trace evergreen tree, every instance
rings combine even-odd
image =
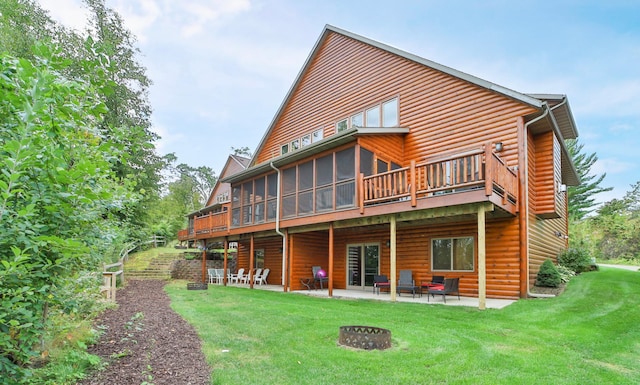
[[[567,140],[566,144],[575,166],[581,183],[577,186],[569,186],[568,190],[569,210],[570,219],[575,220],[580,220],[595,209],[595,195],[604,192],[613,190],[611,186],[606,188],[599,186],[605,177],[606,173],[599,175],[591,175],[591,168],[598,159],[597,155],[594,153],[587,155],[582,152],[583,145],[576,140]]]

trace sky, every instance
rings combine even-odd
[[[255,150],[326,24],[332,25],[456,69],[522,93],[567,94],[585,154],[595,153],[599,159],[590,170],[594,175],[607,174],[601,186],[614,188],[595,197],[599,203],[623,197],[640,178],[640,2],[633,0],[554,0],[494,0],[474,1],[398,0],[394,1],[356,0],[106,0],[106,4],[122,16],[126,26],[137,38],[137,46],[141,52],[139,59],[153,83],[149,91],[153,129],[162,137],[156,144],[159,154],[175,153],[179,162],[195,167],[209,166],[219,174],[233,148],[248,147]],[[86,13],[80,0],[38,0],[54,19],[82,32],[86,25]]]

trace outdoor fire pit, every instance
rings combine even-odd
[[[366,326],[340,326],[339,340],[338,343],[343,346],[347,346],[359,349],[370,350],[376,349],[383,350],[391,347],[391,334],[390,330],[376,327]]]

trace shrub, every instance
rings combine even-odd
[[[574,271],[565,266],[561,265],[557,265],[556,268],[560,274],[560,278],[562,283],[568,283],[571,279],[573,277],[576,275]]]
[[[561,284],[561,279],[560,274],[555,266],[551,260],[547,258],[541,266],[537,276],[536,282],[536,286],[549,287],[557,287]]]
[[[580,248],[570,248],[559,254],[558,259],[559,264],[568,268],[577,274],[590,270],[591,263],[591,259],[589,254],[587,250]]]

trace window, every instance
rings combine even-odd
[[[300,147],[300,140],[298,139],[296,139],[291,142],[291,151],[294,151],[299,149]]]
[[[281,146],[281,155],[287,154],[289,151],[289,145],[287,144]]]
[[[366,111],[366,127],[380,127],[380,106],[378,105],[374,107],[367,110]]]
[[[324,130],[320,129],[315,131],[312,133],[312,142],[314,143],[322,139],[323,139],[323,131]]]
[[[361,146],[360,153],[360,173],[364,173],[364,176],[369,176],[374,174],[373,166],[374,154],[370,151],[362,147]]]
[[[339,132],[344,131],[348,129],[348,123],[347,118],[336,123],[336,132]]]
[[[383,127],[396,127],[399,125],[398,118],[398,98],[393,99],[386,102],[382,103]]]
[[[311,144],[311,136],[309,133],[301,138],[301,143],[302,147],[307,146]]]
[[[351,127],[362,127],[363,125],[363,113],[361,112],[352,116],[351,117]]]
[[[432,239],[432,271],[474,271],[474,237],[460,237],[458,238],[446,238]]]

